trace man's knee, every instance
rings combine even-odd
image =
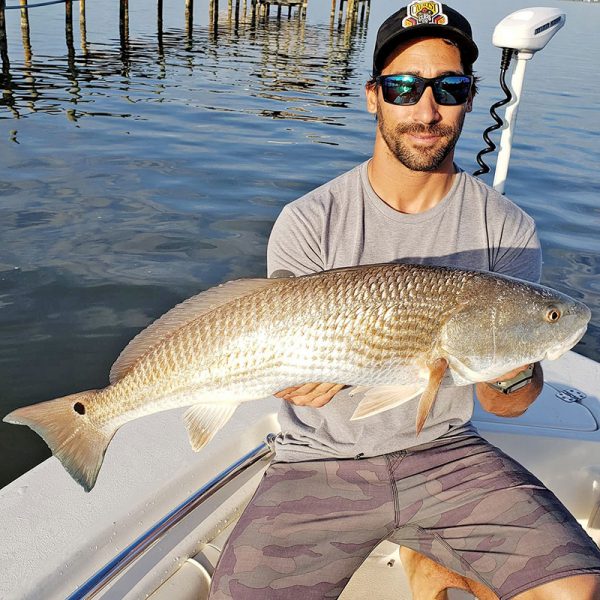
[[[460,575],[444,567],[430,558],[420,553],[405,547],[400,547],[400,553],[401,561],[409,582],[414,600],[446,600],[448,589],[461,589],[472,593],[480,600],[498,600],[498,596],[485,585]]]

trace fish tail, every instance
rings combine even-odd
[[[117,428],[107,425],[100,427],[90,419],[87,407],[101,391],[91,390],[17,409],[5,416],[3,420],[9,423],[27,425],[42,437],[53,453],[60,461],[69,474],[88,492],[93,488],[108,445]]]

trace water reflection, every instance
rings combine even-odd
[[[307,26],[301,3],[294,18],[283,19],[270,17],[265,4],[241,0],[229,1],[227,11],[220,11],[217,0],[210,2],[209,28],[193,27],[194,9],[193,0],[185,1],[185,29],[163,29],[163,0],[157,3],[156,38],[130,36],[129,1],[121,0],[119,7],[119,40],[118,51],[110,44],[95,43],[88,41],[85,0],[80,0],[79,18],[80,48],[75,46],[73,2],[65,1],[65,63],[59,58],[37,55],[32,47],[28,7],[21,7],[21,38],[24,54],[23,64],[9,62],[6,32],[0,19],[0,41],[3,69],[0,83],[5,91],[0,104],[10,110],[10,115],[0,114],[0,118],[24,118],[38,111],[54,113],[62,106],[71,120],[105,113],[88,109],[84,106],[96,102],[98,94],[109,95],[136,87],[136,100],[154,101],[163,91],[168,64],[193,71],[202,70],[222,86],[224,94],[245,79],[251,96],[285,104],[285,108],[255,110],[246,108],[205,104],[209,110],[243,111],[268,117],[310,121],[333,118],[310,112],[303,104],[344,108],[350,89],[345,84],[355,71],[354,57],[365,45],[368,21],[367,4],[351,13],[340,11],[335,19],[333,10],[328,39],[324,38],[322,27]],[[135,117],[135,112],[119,112],[114,115],[126,118]]]
[[[6,32],[4,20],[0,21],[0,53],[2,57],[0,116],[11,143],[0,145],[3,168],[0,178],[3,253],[0,259],[0,380],[3,384],[0,412],[80,389],[104,385],[110,364],[133,335],[177,302],[223,280],[264,275],[266,243],[274,218],[284,203],[304,192],[307,178],[322,181],[331,163],[327,151],[344,136],[330,131],[350,129],[356,113],[350,102],[360,94],[360,60],[366,37],[366,17],[347,27],[344,19],[313,26],[295,10],[259,14],[258,4],[250,1],[214,2],[209,20],[192,1],[181,2],[181,26],[173,26],[173,13],[159,0],[141,28],[133,0],[115,7],[114,28],[98,36],[98,7],[80,0],[78,15],[72,2],[52,7],[53,20],[41,39],[39,14],[20,1],[20,30]],[[0,424],[0,454],[19,457],[0,470],[0,487],[47,456],[49,451],[25,429]],[[349,154],[337,147],[337,161]]]

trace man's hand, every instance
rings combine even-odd
[[[504,417],[517,417],[524,413],[527,409],[540,394],[543,387],[543,373],[540,363],[535,363],[533,373],[533,377],[529,383],[522,388],[508,394],[505,394],[491,387],[486,383],[477,383],[476,388],[477,396],[483,408],[489,412]],[[508,373],[501,377],[495,379],[492,383],[509,379],[526,369],[529,365],[525,365]]]
[[[345,386],[341,384],[325,383],[308,383],[301,386],[296,386],[287,388],[275,394],[276,397],[281,398],[295,405],[300,406],[322,407],[330,401]]]

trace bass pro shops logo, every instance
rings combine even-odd
[[[431,24],[440,25],[448,25],[448,18],[442,11],[442,7],[441,3],[434,1],[416,1],[410,3],[407,8],[407,15],[402,22],[402,26],[405,28],[417,25]]]

